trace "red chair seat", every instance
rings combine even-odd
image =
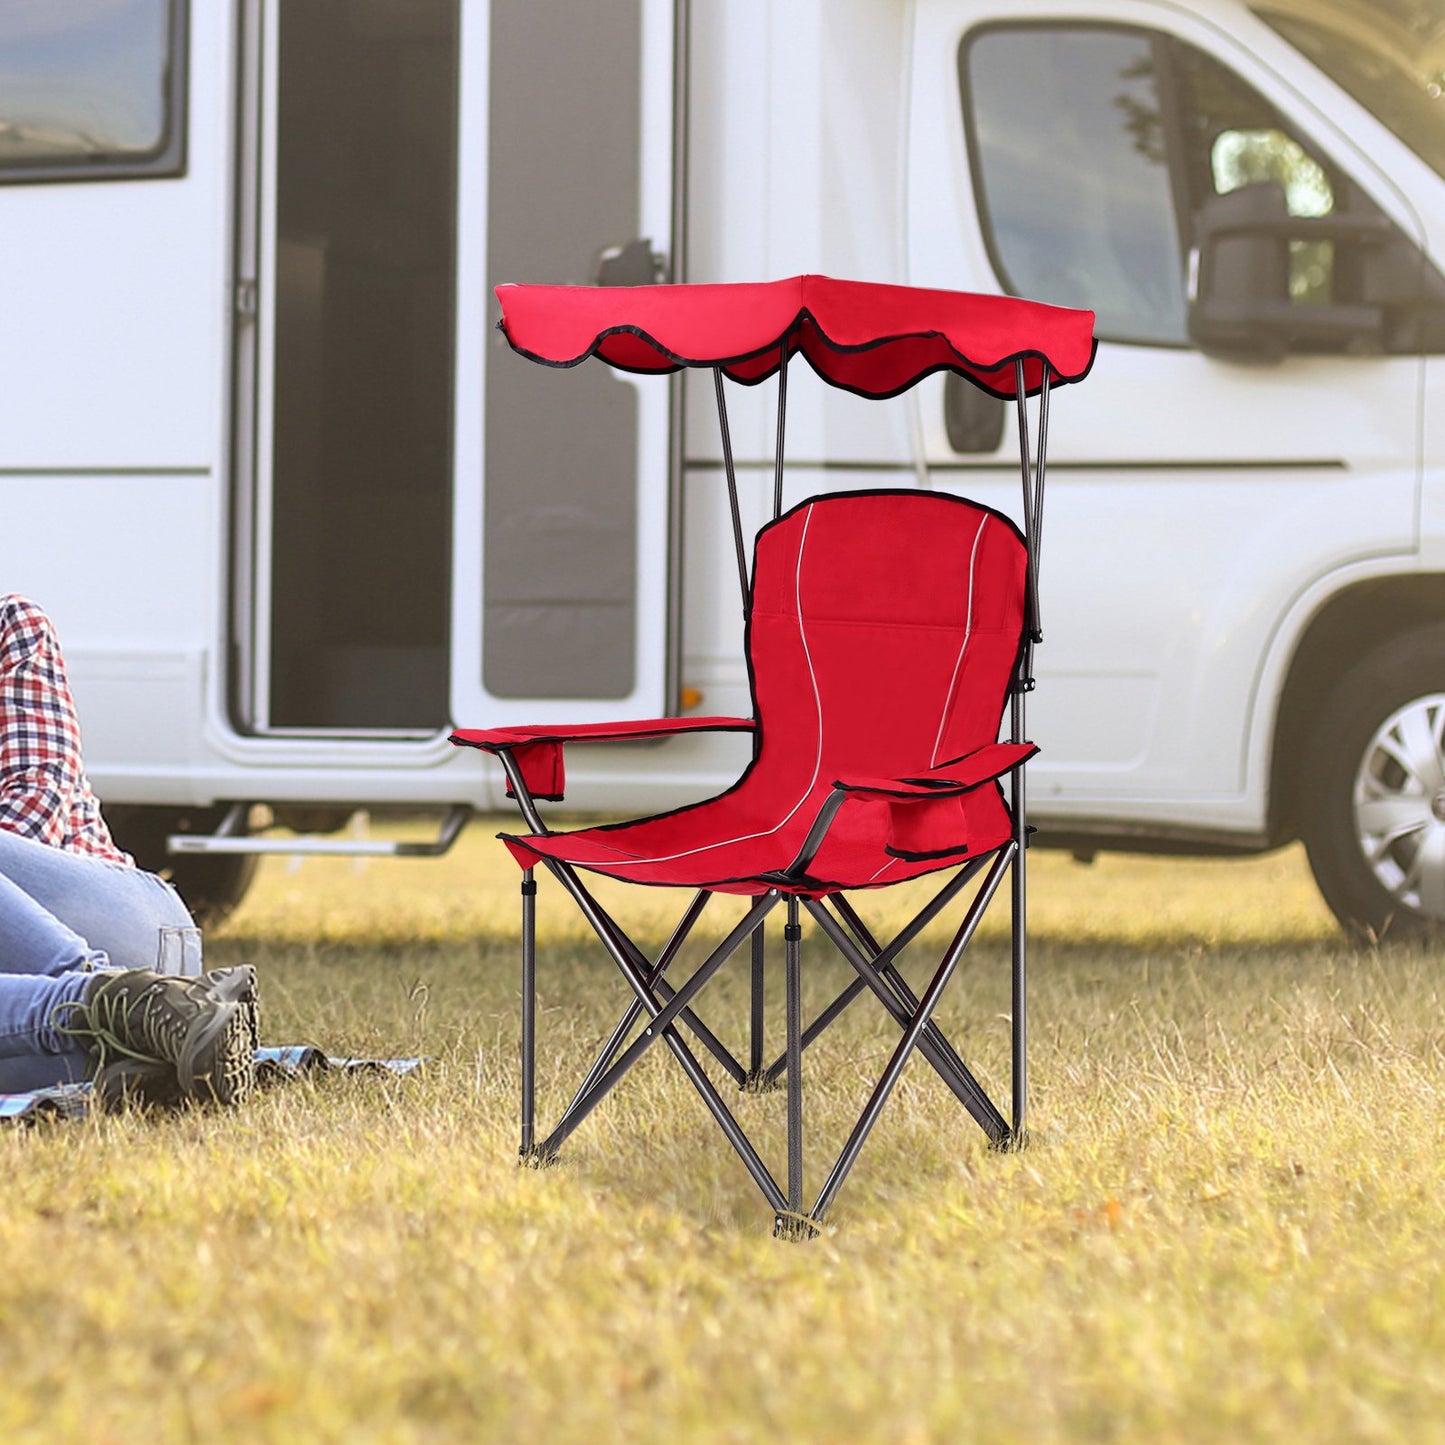
[[[559,834],[502,836],[523,868],[548,858],[638,883],[754,894],[773,888],[807,895],[888,885],[989,852],[1009,840],[1013,825],[996,778],[1032,751],[1027,745],[1001,750],[995,766],[950,796],[929,796],[930,780],[894,798],[867,791],[850,794],[806,869],[787,875],[820,811],[839,781],[941,777],[946,782],[949,762],[995,745],[1023,630],[1025,544],[1007,517],[950,495],[914,492],[848,492],[808,500],[762,530],[757,545],[746,641],[756,715],[754,759],[738,783],[719,797],[660,816]],[[458,740],[488,746],[480,734],[458,734]]]

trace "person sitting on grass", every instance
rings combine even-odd
[[[240,1102],[253,1088],[257,995],[254,969],[243,965],[184,978],[156,972],[162,929],[195,927],[192,917],[170,883],[140,868],[115,845],[83,769],[78,722],[57,635],[46,613],[23,596],[0,594],[0,1092],[19,1092],[92,1078],[101,1101],[111,1105],[127,1095],[142,1102],[175,1103],[188,1099]]]

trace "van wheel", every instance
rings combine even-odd
[[[1301,829],[1314,876],[1327,903],[1348,932],[1366,941],[1399,940],[1445,933],[1445,625],[1435,624],[1399,636],[1367,656],[1343,674],[1318,711],[1303,756]]]
[[[259,860],[255,855],[233,854],[212,855],[192,854],[176,855],[166,852],[166,838],[173,833],[213,833],[229,810],[228,806],[184,809],[160,806],[118,805],[102,809],[118,847],[133,855],[141,867],[169,878],[202,929],[214,928],[224,921],[242,901],[252,882]]]

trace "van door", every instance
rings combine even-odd
[[[243,141],[237,299],[237,631],[241,645],[236,711],[243,730],[259,733],[435,733],[446,724],[449,631],[460,0],[251,0],[243,9]]]
[[[1277,206],[1280,216],[1345,218],[1387,235],[1418,260],[1419,228],[1406,201],[1349,141],[1272,70],[1267,57],[1299,59],[1241,9],[1235,34],[1153,0],[1124,0],[1057,18],[1056,7],[923,0],[915,34],[915,145],[910,160],[909,253],[914,283],[995,288],[1097,311],[1100,348],[1091,378],[1058,398],[1043,569],[1041,683],[1032,720],[1042,748],[1033,795],[1050,818],[1093,817],[1260,833],[1264,826],[1264,767],[1247,776],[1251,729],[1268,723],[1276,700],[1259,696],[1263,662],[1288,607],[1323,577],[1365,560],[1415,548],[1421,361],[1410,333],[1343,324],[1359,286],[1356,252],[1347,241],[1289,244],[1287,288],[1301,327],[1270,356],[1204,349],[1191,337],[1188,258],[1220,196]],[[1012,506],[1018,480],[999,466],[998,433],[958,424],[942,382],[923,399],[928,467],[939,483]]]
[[[556,372],[514,355],[494,326],[500,314],[491,287],[504,282],[639,284],[668,279],[673,251],[674,6],[671,0],[615,0],[583,6],[562,0],[497,0],[466,10],[462,99],[456,505],[451,670],[453,715],[474,724],[658,715],[667,709],[673,689],[668,652],[674,609],[669,600],[675,466],[671,452],[673,386],[666,378],[627,378],[595,362]]]
[[[551,0],[253,0],[244,30],[254,114],[250,224],[242,226],[239,348],[242,403],[237,473],[254,481],[240,492],[240,722],[253,733],[429,737],[456,721],[662,710],[667,688],[670,387],[665,381],[638,388],[598,368],[555,376],[510,355],[497,335],[491,286],[501,281],[592,282],[609,249],[625,253],[605,270],[611,279],[652,280],[671,246],[672,3],[668,0],[612,0],[584,7]]]

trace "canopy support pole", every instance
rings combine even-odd
[[[785,338],[780,347],[780,363],[778,377],[778,403],[776,437],[774,502],[773,513],[774,521],[781,516],[783,495],[783,472],[787,385],[788,344]]]
[[[1041,551],[1046,459],[1050,393],[1050,372],[1046,362],[1043,369],[1039,397],[1039,413],[1035,475],[1034,512],[1034,534],[1031,550],[1035,572],[1035,585],[1037,589],[1037,574],[1040,563]]]
[[[1027,552],[1026,599],[1027,605],[1026,632],[1026,653],[1031,652],[1032,638],[1039,633],[1039,616],[1035,552],[1035,530],[1034,483],[1027,409],[1027,400],[1024,362],[1020,358],[1015,364],[1016,408],[1022,489],[1023,523]]]
[[[734,459],[724,392],[722,367],[713,367],[722,448],[728,488],[731,516],[743,609],[747,614],[749,595],[749,579],[745,545],[742,528]]]
[[[1036,465],[1031,457],[1024,364],[1020,359],[1015,364],[1016,399],[1020,455],[1024,527],[1027,551],[1028,652],[1041,638],[1038,575],[1042,530],[1050,388],[1049,364],[1044,362],[1039,391],[1039,416]]]
[[[1015,743],[1026,739],[1026,693],[1033,685],[1032,665],[1033,649],[1042,638],[1039,612],[1038,575],[1042,528],[1049,406],[1050,366],[1044,359],[1039,390],[1039,421],[1036,464],[1031,464],[1024,362],[1015,362],[1015,374],[1027,574],[1027,615],[1024,646],[1011,700],[1011,737]],[[1027,1010],[1026,987],[1027,860],[1028,834],[1024,770],[1021,766],[1011,773],[1011,796],[1015,841],[1012,878],[1011,1034],[1012,1072],[1011,1144],[1021,1146],[1026,1140],[1027,1086]]]

